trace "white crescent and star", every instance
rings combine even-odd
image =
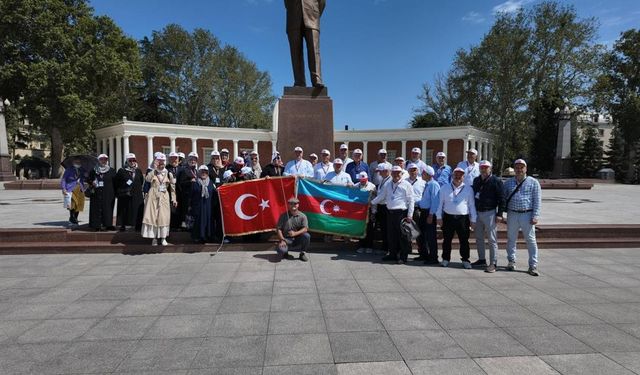
[[[234,206],[236,215],[240,218],[244,220],[251,220],[258,216],[258,212],[254,215],[249,215],[245,214],[242,210],[242,204],[245,200],[249,198],[253,198],[258,199],[255,195],[251,194],[244,194],[237,198]],[[267,208],[269,208],[269,200],[265,200],[260,197],[261,203],[257,204],[263,211]]]
[[[327,215],[331,215],[331,212],[327,212],[326,207],[327,204],[329,203],[333,204],[332,212],[336,213],[340,211],[340,207],[333,202],[333,201],[329,199],[324,199],[326,200],[321,201],[319,208],[320,208],[321,213]]]

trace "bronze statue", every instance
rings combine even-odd
[[[324,10],[326,4],[326,0],[284,0],[287,13],[287,33],[290,46],[291,59],[294,75],[294,86],[306,87],[306,82],[304,68],[303,45],[303,39],[305,40],[307,51],[308,66],[310,71],[312,86],[320,88],[324,87],[321,75],[320,53],[319,46],[320,18]]]

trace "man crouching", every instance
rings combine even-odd
[[[299,259],[306,262],[308,259],[306,252],[310,242],[310,235],[308,232],[308,221],[306,215],[298,210],[299,202],[297,198],[293,197],[288,200],[288,210],[279,217],[276,230],[279,241],[277,245],[277,250],[281,257],[291,260],[294,259],[293,255],[289,254],[288,250],[300,250]]]

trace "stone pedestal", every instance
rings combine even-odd
[[[12,181],[16,180],[16,179],[12,172],[11,161],[10,157],[7,153],[6,155],[0,155],[0,181]]]
[[[8,148],[7,132],[6,127],[4,111],[5,109],[5,105],[8,105],[8,100],[6,104],[2,102],[2,98],[0,98],[0,181],[12,181],[16,179],[12,172],[11,161]]]
[[[277,127],[277,149],[281,154],[284,163],[295,158],[293,149],[298,145],[304,149],[304,158],[308,160],[308,155],[312,153],[320,154],[321,150],[325,148],[332,151],[334,147],[333,122],[333,109],[332,100],[328,95],[327,88],[285,87],[283,97],[279,100]]]
[[[561,111],[561,116],[558,123],[558,133],[556,149],[556,158],[554,161],[554,167],[552,177],[559,179],[572,177],[571,152],[571,122],[567,112]]]

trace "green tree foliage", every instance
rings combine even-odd
[[[622,148],[612,150],[613,153],[621,152],[624,156],[620,163],[613,164],[614,170],[619,174],[623,181],[631,183],[638,183],[637,170],[640,166],[636,163],[637,157],[637,144],[640,140],[640,30],[632,29],[622,33],[620,38],[616,42],[612,50],[607,55],[605,61],[605,70],[599,78],[594,88],[595,105],[605,109],[612,115],[616,131],[615,135],[617,139],[613,146]]]
[[[446,119],[441,119],[436,113],[432,112],[427,112],[425,113],[416,113],[411,121],[410,120],[409,127],[412,128],[424,128],[441,127],[452,126]]]
[[[533,170],[541,176],[546,176],[553,170],[556,153],[556,149],[558,132],[558,117],[555,109],[564,108],[564,103],[557,93],[549,93],[545,91],[540,98],[533,101],[530,105],[534,135],[532,142],[531,163],[534,167]]]
[[[589,124],[582,124],[581,129],[580,141],[579,146],[575,153],[576,157],[573,161],[573,170],[576,177],[581,177],[590,178],[594,177],[597,171],[602,168],[603,160],[603,148],[600,142],[597,126]]]
[[[139,76],[138,55],[135,41],[125,36],[109,17],[95,16],[85,0],[1,0],[0,5],[0,85],[4,95],[9,97],[23,116],[27,117],[29,121],[51,137],[51,161],[53,166],[60,165],[66,145],[68,151],[85,151],[92,148],[92,130],[104,123],[110,122],[127,113],[129,93]],[[58,177],[58,168],[53,168],[52,177]]]
[[[145,121],[166,122],[182,124],[233,127],[268,128],[271,124],[270,117],[275,98],[271,93],[271,81],[268,73],[259,71],[254,63],[245,58],[236,48],[229,46],[222,46],[219,40],[207,30],[195,29],[191,34],[178,25],[172,24],[159,31],[153,31],[151,38],[145,38],[140,42],[143,82],[136,119]]]

